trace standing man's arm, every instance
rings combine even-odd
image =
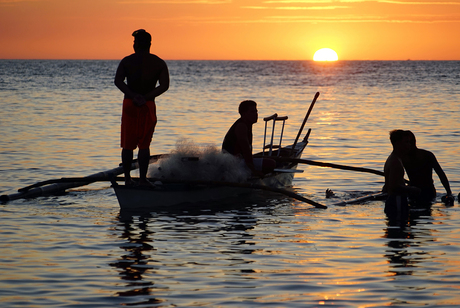
[[[161,71],[158,82],[160,84],[151,91],[145,95],[145,99],[148,100],[153,100],[158,96],[159,96],[165,92],[169,89],[170,80],[169,75],[169,71],[167,65],[163,61],[164,65],[164,66]]]
[[[114,81],[115,85],[124,93],[126,98],[134,98],[137,94],[132,91],[125,82],[125,79],[127,76],[125,68],[125,59],[123,59],[120,63],[117,69]]]

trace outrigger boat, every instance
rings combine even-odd
[[[5,195],[0,195],[0,202],[3,203],[18,199],[26,199],[65,193],[67,189],[88,185],[92,183],[110,181],[118,199],[122,211],[151,210],[158,208],[181,204],[187,204],[215,200],[220,200],[230,197],[252,192],[255,190],[276,192],[323,209],[328,207],[317,202],[308,199],[286,188],[291,186],[295,173],[303,171],[296,169],[298,164],[304,164],[353,171],[370,173],[383,176],[383,172],[367,168],[342,165],[301,159],[302,154],[307,144],[311,130],[310,128],[302,141],[298,142],[307,120],[320,93],[316,93],[293,144],[286,146],[282,146],[282,141],[285,121],[289,118],[279,116],[275,114],[264,119],[265,125],[264,144],[261,152],[256,154],[257,157],[269,157],[277,162],[277,168],[271,173],[262,178],[250,177],[244,176],[244,181],[237,180],[229,181],[201,180],[193,173],[193,179],[170,179],[162,177],[150,179],[156,183],[156,188],[136,187],[127,187],[116,182],[124,182],[124,178],[117,176],[123,173],[123,166],[97,173],[84,177],[67,177],[43,181],[18,189],[17,193]],[[341,206],[384,197],[385,193],[379,193],[361,197],[333,204]],[[282,121],[280,137],[278,145],[274,145],[275,123]],[[150,156],[150,164],[157,163],[172,154],[159,154]],[[267,124],[272,121],[271,141],[267,145]],[[196,157],[180,157],[191,163],[196,162]],[[139,168],[136,160],[131,166],[131,170]],[[231,169],[236,169],[234,164],[231,164]]]
[[[302,141],[298,142],[306,122],[319,95],[317,92],[292,145],[282,146],[282,141],[285,122],[289,117],[281,117],[276,114],[264,119],[265,123],[264,145],[262,151],[254,156],[269,157],[277,162],[277,168],[271,173],[262,178],[252,177],[248,179],[245,175],[244,180],[210,181],[199,180],[193,173],[193,180],[158,178],[150,178],[150,182],[155,182],[156,188],[134,187],[127,187],[116,182],[123,182],[125,178],[117,176],[123,173],[123,166],[83,177],[67,177],[42,181],[19,189],[17,193],[0,195],[0,202],[3,203],[19,199],[26,199],[65,193],[69,189],[87,185],[97,182],[110,181],[118,199],[121,210],[133,210],[142,209],[150,210],[160,207],[167,207],[178,204],[202,202],[213,200],[221,200],[232,196],[236,196],[256,190],[269,191],[285,195],[323,209],[327,207],[285,188],[291,186],[295,173],[303,171],[297,169],[297,164],[302,163],[348,170],[376,173],[377,171],[364,168],[356,168],[352,167],[306,160],[300,158],[307,144],[311,130],[310,128]],[[275,124],[281,121],[282,125],[278,145],[274,145]],[[153,164],[166,157],[171,156],[170,154],[159,154],[150,156],[150,164]],[[267,124],[272,121],[271,141],[267,145]],[[131,170],[139,168],[137,162],[133,162]],[[230,164],[230,169],[237,169],[234,164]],[[195,161],[196,157],[192,157],[191,162]],[[189,157],[181,157],[188,161]]]
[[[289,195],[284,188],[292,186],[294,175],[303,170],[297,170],[297,162],[290,162],[289,159],[300,159],[307,144],[311,129],[309,129],[304,138],[299,141],[306,122],[319,95],[317,92],[292,145],[282,146],[285,122],[289,117],[276,114],[264,118],[265,126],[264,139],[262,151],[253,156],[258,157],[267,157],[277,159],[277,165],[273,172],[267,174],[264,178],[252,177],[243,182],[233,182],[189,180],[149,179],[155,183],[155,187],[131,186],[117,184],[116,178],[112,182],[112,186],[116,194],[121,210],[131,211],[156,209],[183,204],[193,204],[215,200],[221,200],[231,197],[249,193],[255,189],[279,192]],[[274,144],[275,127],[277,122],[281,122],[281,130],[278,144]],[[267,138],[267,129],[271,125],[271,138]],[[184,158],[192,163],[195,159]],[[325,207],[319,204],[312,203],[318,207]],[[269,144],[266,139],[270,139]]]

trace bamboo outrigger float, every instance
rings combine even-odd
[[[20,199],[37,198],[35,197],[54,195],[63,193],[68,189],[84,186],[92,183],[104,181],[110,181],[114,179],[119,180],[125,180],[121,178],[115,178],[119,175],[123,173],[123,166],[118,167],[110,170],[96,173],[85,177],[55,179],[43,181],[18,189],[18,192],[12,194],[0,196],[0,202],[6,202]],[[153,163],[166,154],[161,155],[152,155],[150,158],[150,163]],[[134,162],[131,167],[132,170],[139,168],[137,162]]]

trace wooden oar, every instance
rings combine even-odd
[[[338,169],[355,171],[360,172],[370,173],[378,175],[384,176],[384,172],[376,170],[367,168],[359,167],[355,167],[337,164],[332,163],[328,163],[296,158],[270,156],[270,159],[272,159],[276,161],[296,163],[312,165],[324,167],[328,167]],[[254,157],[263,157],[258,155]]]
[[[298,141],[306,123],[313,108],[316,101],[320,94],[318,91],[315,95],[313,100],[312,103],[311,103],[306,115],[300,128],[291,149],[291,150],[290,154],[291,156],[295,149],[295,147]]]
[[[287,162],[297,163],[304,164],[313,165],[322,167],[326,167],[338,169],[354,171],[368,173],[376,174],[377,175],[384,176],[384,172],[378,170],[360,167],[356,167],[337,164],[314,161],[305,159],[292,158],[286,157],[278,157],[270,156],[270,159],[272,159],[276,161]],[[409,183],[409,180],[404,179],[405,183]],[[263,157],[259,155],[258,155],[254,155],[254,157]]]

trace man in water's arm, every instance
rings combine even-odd
[[[433,153],[431,153],[433,156],[433,168],[437,174],[442,184],[446,191],[446,193],[448,196],[452,196],[452,193],[448,179],[445,173],[440,165],[437,160]]]
[[[410,184],[421,189],[421,193],[417,201],[418,202],[430,204],[436,196],[436,191],[432,175],[434,170],[437,174],[448,195],[444,197],[453,199],[452,192],[446,175],[436,158],[436,156],[431,152],[417,147],[415,135],[410,131],[406,131],[409,137],[410,145],[410,150],[403,158],[403,165],[409,177]]]

